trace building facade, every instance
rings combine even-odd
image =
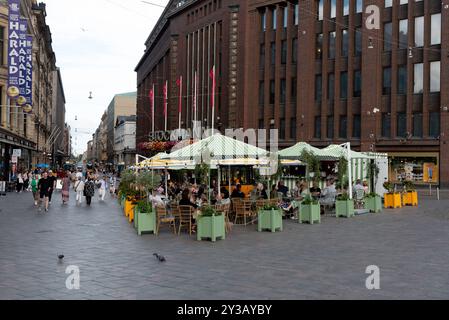
[[[53,167],[58,168],[62,168],[63,164],[68,160],[70,156],[67,146],[64,142],[64,132],[66,124],[65,121],[66,110],[65,105],[66,102],[60,69],[58,67],[57,70],[53,72],[53,107],[54,109],[52,113],[56,115],[53,123],[54,137],[51,144],[53,157]]]
[[[118,171],[121,171],[125,168],[134,164],[135,164],[136,146],[136,115],[132,116],[121,116],[117,118],[116,126],[115,129],[114,162]]]
[[[152,126],[150,90],[155,87],[155,116],[156,130],[163,130],[163,84],[168,81],[169,99],[168,116],[170,129],[178,129],[178,78],[183,76],[182,113],[182,128],[191,128],[192,118],[203,122],[209,128],[212,120],[210,111],[211,101],[216,100],[215,128],[251,128],[278,129],[281,149],[302,140],[318,147],[350,141],[355,150],[389,153],[390,179],[395,182],[411,175],[416,183],[437,183],[449,187],[449,82],[444,80],[449,78],[449,0],[412,1],[370,0],[306,0],[302,1],[234,0],[171,1],[146,42],[146,50],[136,69],[138,93],[137,122],[137,143],[148,141]],[[209,72],[215,64],[217,79],[216,98],[211,99],[212,85]],[[372,8],[380,14],[373,17]]]

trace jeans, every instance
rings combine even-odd
[[[101,188],[99,190],[99,197],[101,201],[104,201],[105,200],[106,190]]]
[[[77,191],[76,196],[76,200],[77,202],[82,203],[83,191]]]
[[[89,207],[91,204],[92,197],[88,196],[86,196],[86,202]]]

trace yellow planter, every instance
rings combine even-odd
[[[134,207],[132,203],[133,202],[127,199],[125,201],[124,212],[126,217],[130,216],[129,215],[129,213]]]
[[[388,194],[384,194],[384,199],[385,205],[384,203],[385,208],[400,208],[402,207],[402,203],[401,194],[399,193],[386,193]]]
[[[407,205],[412,206],[417,206],[418,204],[418,195],[416,191],[412,191],[414,192],[407,192],[403,194],[403,203],[405,207]]]

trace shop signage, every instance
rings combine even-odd
[[[20,149],[13,149],[13,156],[19,157],[20,159],[21,155],[22,150]]]
[[[14,163],[16,163],[17,165],[18,161],[18,157],[16,156],[12,156],[11,158],[11,162]]]

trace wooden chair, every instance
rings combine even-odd
[[[243,225],[245,226],[249,225],[248,224],[253,222],[253,219],[249,222],[247,222],[247,217],[251,218],[254,216],[254,212],[252,209],[252,202],[250,201],[244,201],[236,203],[236,212],[234,224],[238,225],[237,224],[237,220],[242,217],[244,222]]]
[[[261,200],[256,200],[256,209],[257,211],[261,209],[266,205],[268,204],[268,200],[260,199]]]
[[[157,220],[156,233],[158,236],[161,224],[166,225],[173,227],[174,234],[176,234],[176,224],[175,217],[173,216],[169,216],[166,208],[162,206],[157,206],[156,209],[156,218]]]
[[[216,204],[215,209],[217,212],[221,212],[225,217],[225,223],[226,233],[230,233],[232,230],[232,225],[230,221],[229,215],[230,211],[230,204],[227,204],[223,205],[217,205]]]
[[[180,234],[182,228],[186,228],[187,226],[189,233],[189,235],[192,235],[193,225],[192,226],[192,221],[194,209],[192,206],[180,206],[178,207],[179,213],[179,227],[178,234]]]

